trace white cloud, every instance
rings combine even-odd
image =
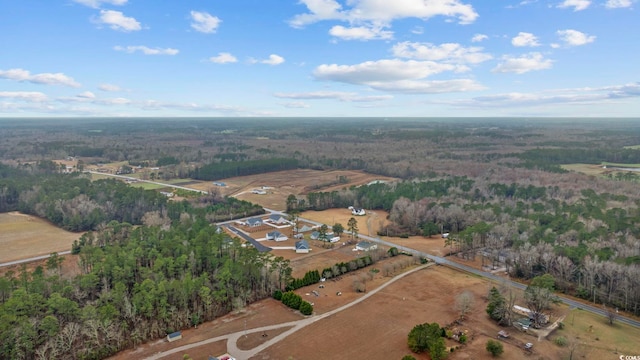
[[[632,7],[631,6],[633,1],[629,0],[607,0],[605,7],[609,9],[622,8]]]
[[[418,35],[425,33],[423,27],[419,26],[415,26],[411,31],[411,33]]]
[[[517,36],[513,38],[512,39],[512,45],[518,47],[533,47],[540,46],[540,45],[536,36],[530,33],[524,32],[519,32]]]
[[[121,87],[111,84],[102,84],[99,86],[99,90],[107,92],[115,92],[122,91]]]
[[[190,13],[192,20],[191,27],[199,32],[206,33],[215,33],[217,29],[222,21],[217,17],[205,12],[191,11]]]
[[[0,78],[23,82],[28,82],[37,84],[54,85],[61,85],[73,87],[80,87],[80,84],[78,83],[72,78],[61,73],[48,73],[32,74],[27,70],[16,68],[17,69],[0,70]]]
[[[455,70],[455,66],[450,64],[442,64],[431,61],[421,61],[392,59],[388,60],[369,61],[354,65],[341,65],[333,64],[329,65],[325,64],[318,66],[313,73],[316,79],[336,81],[354,84],[364,84],[368,82],[379,81],[394,81],[408,79],[418,79],[423,78],[446,71],[451,71]]]
[[[351,8],[344,8],[337,0],[300,0],[308,9],[307,13],[296,15],[290,21],[290,25],[294,27],[302,27],[309,24],[325,20],[332,20],[345,21],[351,24],[374,24],[387,26],[394,20],[405,18],[417,18],[425,20],[435,16],[444,16],[452,18],[457,18],[460,23],[467,24],[474,22],[478,16],[471,5],[464,4],[459,0],[397,0],[393,1],[371,0],[349,0],[345,4]]]
[[[175,55],[179,53],[179,50],[171,48],[150,48],[146,46],[128,46],[124,47],[120,46],[114,46],[114,50],[129,53],[141,52],[146,55]]]
[[[573,7],[575,11],[579,11],[587,9],[590,6],[591,2],[590,0],[565,0],[557,6],[560,8],[568,8]]]
[[[596,38],[595,36],[589,35],[576,30],[569,29],[565,30],[561,30],[557,31],[558,36],[559,36],[561,41],[562,41],[568,46],[579,46],[594,42]]]
[[[372,82],[367,85],[377,90],[411,94],[434,94],[441,93],[462,92],[483,90],[486,88],[470,79],[454,79],[450,80],[439,80],[427,81],[405,80],[386,82]]]
[[[4,98],[15,99],[30,102],[43,102],[48,100],[48,96],[41,92],[12,91],[0,91],[0,98]]]
[[[80,98],[87,99],[95,99],[95,94],[90,91],[86,91],[76,95],[76,96]]]
[[[498,73],[510,73],[523,74],[530,71],[548,69],[552,67],[553,60],[545,59],[542,54],[535,52],[533,53],[525,54],[519,57],[505,56],[502,58],[503,62],[497,65],[492,71]]]
[[[365,40],[390,39],[394,36],[392,31],[383,30],[379,27],[366,27],[362,26],[356,27],[350,27],[348,28],[340,25],[336,25],[330,29],[329,34],[336,37],[346,40]]]
[[[396,57],[424,60],[439,61],[462,64],[466,63],[475,64],[483,62],[492,58],[490,54],[482,52],[483,48],[479,47],[464,47],[456,43],[448,43],[437,45],[428,43],[406,42],[402,42],[393,46],[392,51]]]
[[[231,54],[226,52],[221,52],[216,56],[211,57],[210,56],[209,61],[220,64],[233,63],[237,62],[237,58]]]
[[[280,104],[283,106],[287,108],[308,108],[312,107],[310,105],[303,102],[288,102],[290,103],[286,103]]]
[[[388,60],[370,61],[354,65],[339,65],[335,64],[318,66],[313,73],[314,77],[319,80],[334,81],[357,85],[364,85],[376,90],[411,93],[430,93],[477,90],[483,87],[471,80],[461,79],[438,81],[428,81],[422,80],[429,76],[448,71],[457,71],[466,67],[460,65],[440,63],[429,61],[423,61],[392,59]]]
[[[476,34],[472,37],[471,41],[474,42],[480,42],[485,40],[488,39],[488,36],[484,34]]]
[[[554,104],[590,104],[608,102],[614,101],[619,99],[640,97],[640,83],[637,82],[628,84],[594,88],[580,88],[556,90],[537,93],[522,93],[516,92],[477,97],[467,100],[460,100],[450,103],[454,105],[469,107],[509,107],[536,106]]]
[[[128,105],[132,103],[132,101],[131,100],[126,98],[119,97],[117,98],[96,99],[95,98],[94,103],[102,105]]]
[[[107,25],[112,29],[115,30],[127,32],[141,30],[141,25],[135,18],[131,17],[124,16],[122,12],[110,10],[101,10],[100,15],[96,22]]]
[[[250,63],[260,63],[274,66],[277,65],[281,64],[285,62],[284,58],[280,56],[275,54],[271,54],[268,59],[258,60],[251,58],[249,60]]]
[[[280,98],[311,100],[318,100],[333,99],[345,102],[373,102],[389,100],[394,97],[390,95],[378,95],[362,96],[352,92],[322,91],[318,91],[316,92],[292,93],[277,93],[273,96]]]
[[[121,6],[126,4],[128,0],[72,0],[75,2],[89,7],[96,8],[100,8],[102,4],[106,4],[110,5]]]

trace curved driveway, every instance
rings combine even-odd
[[[435,263],[430,263],[416,268],[396,276],[382,285],[359,298],[338,308],[323,314],[312,316],[299,320],[278,324],[265,326],[251,329],[248,331],[241,331],[230,334],[224,335],[194,343],[185,345],[163,352],[158,353],[144,359],[146,360],[157,360],[169,355],[182,352],[192,348],[227,339],[227,352],[238,359],[248,359],[297,331],[305,327],[335,314],[359,303],[367,299],[396,281],[408,275],[432,265]],[[274,337],[254,348],[249,350],[242,350],[237,347],[237,342],[244,334],[278,329],[285,327],[290,327],[292,328]]]

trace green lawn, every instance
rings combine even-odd
[[[640,164],[631,164],[617,163],[603,162],[602,165],[612,166],[617,167],[636,168],[640,168]]]
[[[580,309],[574,309],[568,314],[564,320],[564,329],[557,329],[549,338],[551,341],[560,336],[564,337],[569,342],[565,347],[567,356],[573,346],[574,350],[573,358],[601,359],[618,358],[619,355],[640,355],[640,345],[637,340],[640,339],[640,329],[614,321],[614,325],[609,325],[607,318],[593,314]]]

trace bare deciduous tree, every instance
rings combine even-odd
[[[467,290],[458,295],[456,298],[454,306],[456,311],[460,312],[460,320],[464,320],[466,314],[471,311],[475,303],[475,295],[471,292]]]

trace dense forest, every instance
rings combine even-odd
[[[101,359],[118,351],[225,314],[246,304],[271,295],[274,290],[284,288],[291,271],[287,261],[251,248],[247,248],[219,233],[209,222],[202,219],[184,219],[166,231],[157,226],[134,227],[127,223],[111,222],[102,230],[83,235],[80,259],[82,274],[72,279],[60,277],[58,257],[51,257],[45,268],[39,267],[31,274],[24,269],[14,276],[10,273],[0,279],[0,335],[3,340],[0,346],[0,359]]]
[[[395,182],[356,187],[345,182],[343,190],[327,192],[319,190],[287,200],[287,208],[296,210],[356,206],[389,211],[391,223],[380,234],[388,236],[432,235],[449,231],[450,254],[467,258],[480,257],[489,266],[505,266],[511,275],[527,280],[543,274],[553,274],[557,290],[640,315],[640,179],[634,170],[640,165],[640,122],[635,119],[378,119],[374,118],[222,119],[27,119],[0,123],[0,211],[20,211],[45,218],[68,230],[90,230],[73,249],[80,255],[82,274],[76,278],[62,277],[56,257],[34,272],[20,271],[0,278],[0,337],[0,358],[101,358],[116,351],[222,314],[287,286],[290,269],[288,262],[253,252],[215,232],[214,222],[262,213],[261,207],[212,193],[182,201],[169,201],[157,192],[132,188],[120,182],[104,180],[90,181],[81,174],[61,174],[55,160],[73,157],[86,166],[118,161],[132,166],[160,166],[154,175],[166,179],[190,177],[212,180],[232,176],[297,168],[325,170],[349,169],[400,178]],[[571,170],[582,164],[593,164],[586,173]],[[604,164],[631,169],[602,169]]]

